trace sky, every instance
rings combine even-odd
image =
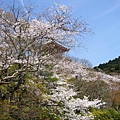
[[[31,5],[35,6],[35,10],[38,14],[45,6],[46,8],[52,6],[54,3],[67,5],[67,6],[71,7],[74,12],[73,15],[74,17],[78,18],[82,16],[82,18],[81,19],[89,24],[89,26],[87,27],[91,28],[94,33],[93,35],[87,35],[82,39],[83,43],[81,48],[71,49],[69,53],[69,55],[76,57],[80,59],[85,59],[89,60],[92,64],[94,66],[96,66],[100,64],[108,62],[108,61],[118,57],[119,55],[120,57],[120,0],[18,0],[23,7],[24,11],[25,10],[24,6]],[[7,0],[7,2],[10,1],[12,0]]]

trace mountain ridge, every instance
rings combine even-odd
[[[101,70],[107,74],[112,75],[120,75],[120,56],[118,56],[118,57],[112,60],[109,60],[108,62],[100,64],[99,65],[94,67],[94,69],[98,71]]]

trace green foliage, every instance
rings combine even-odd
[[[53,64],[46,64],[45,67],[47,70],[52,70],[53,66]]]
[[[9,114],[5,113],[4,113],[0,116],[0,120],[16,120],[12,118],[12,116],[11,118]]]
[[[117,73],[118,74],[120,74],[120,55],[119,57],[109,61],[109,62],[101,64],[98,66],[94,67],[95,70],[101,69],[102,70],[107,74],[109,74],[113,75]]]
[[[92,109],[91,111],[94,116],[94,120],[120,120],[120,113],[114,109],[112,108],[110,108],[106,109],[108,108],[100,110],[96,109]]]
[[[50,115],[50,113],[49,109],[41,107],[41,109],[40,107],[42,114],[41,112],[40,119],[38,120],[60,120],[59,115],[52,113]],[[54,110],[54,112],[55,112],[55,111]]]
[[[59,114],[58,112],[46,104],[45,103],[46,99],[48,99],[46,95],[45,97],[44,94],[46,94],[47,91],[45,82],[39,81],[36,77],[32,77],[34,78],[30,80],[28,79],[26,80],[26,84],[23,85],[19,87],[19,89],[12,94],[9,93],[9,97],[4,99],[6,100],[0,99],[0,120],[60,120],[59,118]],[[4,88],[6,86],[1,86],[2,91],[5,90],[8,92],[10,91],[9,86],[12,86],[8,84],[8,88]],[[53,79],[55,79],[54,77]],[[39,95],[38,93],[39,91]],[[55,113],[57,112],[57,114]]]
[[[76,79],[75,78],[71,78],[66,81],[69,83],[75,83]]]
[[[112,107],[117,110],[120,110],[120,84],[118,83],[114,84],[113,88],[114,87],[115,88],[119,88],[115,90],[111,90],[109,85],[105,82],[101,80],[102,79],[98,77],[98,80],[94,81],[89,81],[77,80],[74,78],[67,79],[69,80],[67,82],[70,84],[74,84],[75,88],[74,86],[76,92],[78,93],[77,96],[78,97],[82,99],[83,99],[85,94],[85,96],[89,96],[89,100],[99,99],[103,101],[104,102],[106,102],[106,106],[108,107]]]
[[[113,107],[117,110],[120,110],[120,87],[119,85],[119,89],[114,90],[111,92],[111,96],[112,106]],[[117,86],[116,85],[116,87],[117,87]]]
[[[12,118],[9,113],[9,109],[10,103],[6,100],[4,100],[0,99],[0,120],[15,120],[13,119]]]
[[[51,77],[50,80],[51,82],[55,82],[58,81],[58,78],[54,77]]]
[[[86,82],[88,81],[78,80],[74,79],[76,78],[72,78],[68,80],[68,83],[71,83],[75,85],[75,89],[77,92],[79,97],[82,98],[85,96],[83,95],[89,96],[89,99],[91,100],[98,99],[96,98],[101,99],[104,101],[108,101],[108,99],[110,96],[110,89],[108,85],[108,84],[101,80],[91,81]]]
[[[48,85],[48,83],[53,82],[55,82],[59,79],[53,76],[53,74],[52,69],[53,65],[51,64],[46,64],[44,70],[42,70],[39,72],[41,76],[45,76],[42,79],[40,78],[36,75],[30,72],[26,72],[25,77],[20,79],[24,80],[24,83],[20,84],[19,89],[18,87],[15,91],[15,88],[19,79],[17,77],[15,78],[9,79],[10,83],[11,84],[0,85],[0,120],[60,120],[60,112],[59,114],[56,108],[54,111],[54,108],[50,106],[47,106],[46,101],[50,97],[46,95],[48,94],[49,96],[49,87],[53,87]],[[6,76],[6,72],[8,73],[7,75],[11,75],[17,70],[18,70],[19,65],[17,64],[13,64],[15,65],[10,66],[8,70],[2,71],[2,73],[0,73],[1,77],[5,77]],[[21,74],[22,76],[22,73]]]

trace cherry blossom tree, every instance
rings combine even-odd
[[[89,76],[86,74],[88,74],[87,69],[84,69],[84,65],[82,66],[79,62],[71,61],[71,60],[67,58],[63,58],[58,61],[57,65],[54,66],[54,76],[55,76],[59,79],[56,83],[53,88],[50,89],[50,98],[46,101],[48,101],[48,104],[47,105],[51,106],[53,109],[58,110],[61,116],[59,117],[63,120],[90,120],[94,119],[94,117],[90,111],[89,107],[90,108],[98,108],[105,106],[106,103],[99,99],[95,98],[91,100],[90,100],[89,96],[85,96],[86,94],[83,90],[78,91],[77,89],[78,89],[75,84],[79,84],[83,82],[81,81],[84,81],[84,83],[90,80],[90,77],[85,80],[85,76]],[[75,76],[76,73],[80,73],[84,76],[83,77],[81,80],[77,79],[76,81]],[[84,92],[84,96],[82,100],[82,98],[80,98],[79,94],[83,94],[81,93]],[[87,89],[86,87],[85,89]]]
[[[15,8],[15,4],[12,9],[11,7],[9,11],[2,9],[0,13],[0,50],[1,48],[0,57],[0,69],[1,73],[5,72],[4,73],[1,77],[1,81],[10,81],[10,79],[15,78],[19,76],[21,76],[21,74],[26,74],[27,71],[31,72],[35,72],[41,69],[49,58],[50,58],[50,56],[46,51],[45,53],[45,48],[43,47],[47,42],[54,41],[68,47],[72,47],[77,45],[82,41],[76,40],[76,36],[80,36],[80,37],[85,33],[91,32],[89,31],[91,30],[87,29],[87,24],[82,22],[77,19],[70,17],[73,15],[72,14],[68,7],[64,5],[59,5],[55,4],[53,7],[49,8],[44,12],[40,14],[35,18],[34,19],[30,13],[31,9],[26,13],[20,8]],[[10,73],[9,71],[10,67],[14,65],[14,64],[18,64],[18,65],[14,71],[14,72]],[[22,80],[17,80],[20,82]]]
[[[18,102],[22,104],[21,100],[21,96],[16,93],[20,90],[21,94],[27,89],[31,89],[31,91],[36,91],[34,95],[37,97],[40,91],[41,92],[38,88],[40,88],[33,85],[37,85],[35,83],[34,78],[36,79],[37,77],[37,83],[42,84],[42,74],[43,70],[51,72],[49,68],[51,64],[57,64],[54,55],[49,53],[45,45],[50,42],[55,42],[68,48],[79,46],[80,42],[81,44],[81,39],[77,39],[80,38],[85,34],[91,32],[91,30],[87,28],[87,24],[86,23],[72,17],[72,12],[69,8],[68,6],[55,4],[54,5],[38,15],[38,16],[33,17],[31,13],[31,7],[25,12],[19,7],[16,8],[15,5],[14,5],[8,9],[3,9],[1,6],[0,15],[0,85],[7,84],[9,85],[5,88],[9,91],[5,91],[3,95],[2,93],[2,98],[6,99],[9,101],[15,100],[15,105],[17,101]],[[72,113],[72,110],[69,106],[75,102],[75,99],[72,97],[74,92],[72,90],[68,91],[72,94],[67,99],[65,95],[64,97],[64,101],[66,108],[69,107],[69,108],[64,111],[67,111],[69,109]],[[57,93],[55,93],[56,89],[58,89],[56,87],[53,91],[53,96],[51,96],[51,101]],[[30,85],[25,83],[29,80]],[[30,93],[31,97],[34,94],[29,91],[31,94]],[[77,99],[79,104],[81,99]],[[47,82],[48,86],[50,85],[50,82]],[[66,103],[66,102],[69,98],[69,103]],[[33,83],[32,87],[28,87]],[[17,100],[13,99],[17,96]],[[40,96],[44,97],[40,93],[39,97]],[[57,103],[60,100],[56,100]],[[32,105],[34,104],[32,100]],[[71,120],[71,116],[69,116],[70,118]],[[46,105],[49,106],[49,104]],[[66,92],[66,87],[65,90]],[[61,95],[60,98],[61,100]],[[8,111],[11,109],[7,110]]]

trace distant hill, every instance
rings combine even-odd
[[[98,66],[94,67],[95,70],[101,70],[105,72],[107,74],[115,75],[116,74],[120,74],[120,55],[119,57],[112,60],[110,60],[106,63],[101,64]]]

